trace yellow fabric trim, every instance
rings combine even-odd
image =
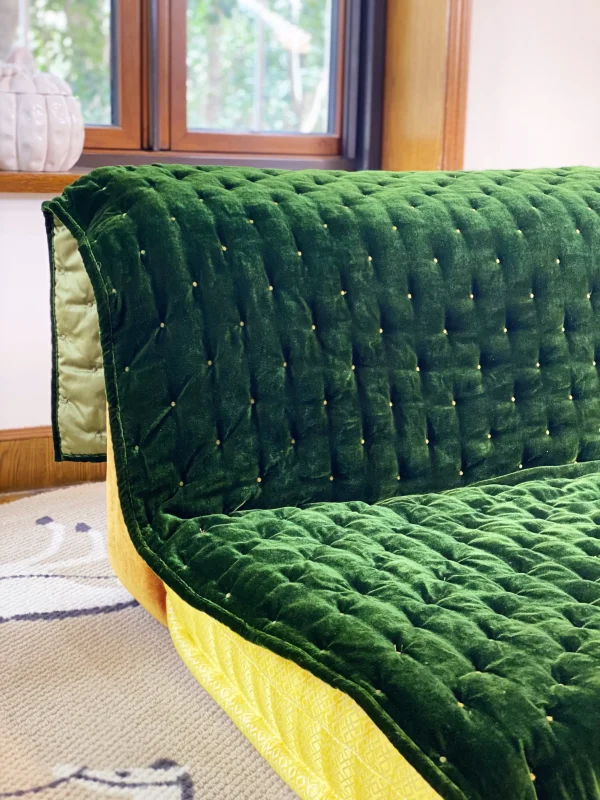
[[[173,642],[183,660],[199,682],[219,704],[267,761],[301,798],[325,800],[433,800],[440,797],[391,744],[388,739],[353,700],[292,662],[246,640],[206,614],[193,608],[167,587],[167,619]]]
[[[97,455],[106,453],[106,426],[105,388],[97,309],[91,283],[84,266],[76,241],[66,227],[54,217],[53,249],[54,253],[54,311],[56,331],[58,383],[59,389],[57,416],[63,454],[78,455]]]
[[[440,800],[439,796],[395,748],[361,708],[351,698],[290,661],[246,640],[206,614],[192,607],[167,587],[167,623],[176,648],[188,668],[284,781],[304,800]],[[109,437],[107,475],[109,555],[116,573],[135,598],[160,621],[164,621],[164,586],[134,549],[124,522],[118,496],[114,461]]]
[[[123,585],[143,607],[165,626],[167,625],[164,584],[150,568],[137,552],[129,535],[125,524],[119,499],[110,429],[107,416],[107,467],[106,482],[107,504],[107,548],[110,561],[114,571]]]

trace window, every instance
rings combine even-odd
[[[221,161],[263,163],[266,159],[286,165],[354,166],[362,143],[371,142],[370,164],[377,166],[378,154],[364,128],[379,124],[385,2],[368,0],[14,0],[21,12],[16,42],[31,49],[37,69],[53,72],[66,80],[79,98],[87,125],[83,165],[157,159],[147,151],[164,151],[165,159],[181,161]],[[359,121],[356,111],[358,92],[377,101],[368,106],[372,112]]]
[[[19,29],[16,38],[16,43],[29,49],[33,55],[36,68],[41,71],[50,71],[67,81],[80,101],[86,125],[85,148],[135,149],[140,147],[140,30],[141,20],[138,0],[41,0],[7,0],[20,7]]]
[[[336,155],[340,148],[339,112],[340,100],[336,76],[341,72],[343,3],[335,0],[188,0],[186,4],[175,4],[173,26],[173,103],[179,114],[173,118],[172,143],[175,149],[233,152]],[[186,34],[184,47],[179,46],[184,30]]]

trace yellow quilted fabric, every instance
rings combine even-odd
[[[432,800],[440,797],[395,749],[385,736],[351,698],[328,685],[292,662],[249,642],[209,616],[192,608],[167,587],[167,613],[169,629],[178,652],[192,673],[281,777],[305,800]]]

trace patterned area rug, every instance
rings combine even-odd
[[[78,800],[121,797],[142,800],[287,800],[295,797],[186,669],[173,648],[167,630],[146,613],[121,586],[111,570],[105,550],[105,484],[93,484],[39,495],[0,507],[0,798],[27,797]]]

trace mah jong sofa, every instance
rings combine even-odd
[[[132,593],[169,628],[182,660],[301,798],[431,800],[599,800],[600,788],[600,170],[583,168],[471,173],[306,172],[162,165],[97,169],[44,205],[52,268],[53,326],[53,421],[57,459],[102,460],[108,453],[109,531],[112,565]]]

